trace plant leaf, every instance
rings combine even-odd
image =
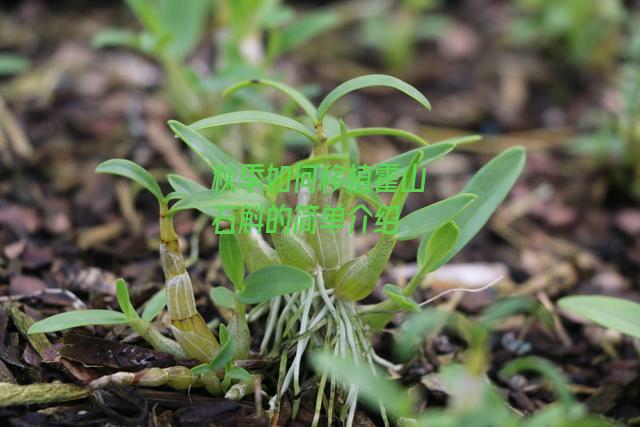
[[[212,213],[211,209],[228,208],[240,208],[248,206],[257,207],[266,206],[267,202],[264,196],[255,193],[237,192],[227,192],[219,193],[209,190],[206,190],[188,194],[183,197],[169,209],[169,215],[173,215],[179,211],[190,209],[196,209],[208,215]]]
[[[207,190],[207,188],[199,183],[178,174],[168,174],[167,177],[169,183],[176,193],[185,194]]]
[[[375,408],[381,403],[387,412],[396,418],[411,416],[415,403],[408,393],[395,383],[385,378],[381,371],[373,371],[368,367],[362,364],[356,364],[351,360],[337,357],[329,353],[321,352],[313,355],[312,362],[315,369],[342,383],[347,390],[351,385],[357,387],[360,396],[368,403],[370,407]]]
[[[428,142],[418,135],[412,133],[401,129],[381,127],[371,127],[367,128],[360,128],[352,129],[347,131],[347,137],[352,138],[363,136],[377,136],[381,135],[392,136],[402,138],[420,145],[428,146]],[[340,135],[329,138],[327,141],[328,146],[334,145],[340,141],[341,137]]]
[[[163,310],[167,303],[167,297],[166,290],[162,289],[155,294],[147,302],[141,316],[144,321],[150,322]]]
[[[243,290],[244,268],[244,258],[239,245],[234,235],[230,234],[221,234],[219,238],[219,248],[223,269],[228,277],[232,282],[237,290]]]
[[[407,215],[400,220],[398,224],[398,231],[395,237],[399,240],[408,240],[417,238],[432,233],[441,225],[453,219],[474,203],[477,198],[474,194],[459,194],[417,210]]]
[[[180,122],[175,120],[170,120],[168,124],[174,133],[196,153],[201,158],[208,164],[209,168],[213,170],[215,166],[228,165],[235,168],[239,168],[240,163],[236,159],[229,155],[219,148],[212,142],[194,130]]]
[[[456,243],[459,237],[460,231],[458,227],[453,221],[450,221],[437,228],[430,237],[422,254],[419,254],[418,262],[422,268],[425,268],[427,272],[431,272],[441,265],[441,261],[447,256],[451,249]]]
[[[29,328],[28,333],[45,333],[58,331],[82,326],[99,325],[109,325],[124,324],[128,322],[127,318],[123,313],[109,310],[75,310],[54,315],[35,323]]]
[[[580,295],[561,298],[558,303],[560,307],[570,312],[585,318],[604,327],[612,329],[633,337],[640,338],[640,304],[625,299],[605,296],[587,295]]]
[[[393,157],[380,162],[373,166],[374,170],[382,165],[389,165],[387,164],[397,165],[402,170],[407,167],[410,162],[418,151],[422,151],[423,157],[419,167],[423,167],[432,162],[441,158],[457,147],[459,145],[477,141],[481,139],[481,137],[477,135],[467,135],[469,136],[455,137],[446,139],[429,145],[425,147],[421,147],[410,150]]]
[[[20,73],[26,70],[30,65],[30,61],[26,58],[19,55],[7,53],[0,53],[0,76],[6,76]]]
[[[228,96],[244,88],[252,86],[257,86],[259,85],[273,88],[287,95],[302,108],[303,111],[312,119],[314,119],[316,114],[316,108],[306,96],[296,89],[286,84],[266,79],[255,79],[251,80],[247,80],[236,84],[224,91],[223,96]]]
[[[221,324],[219,330],[220,349],[213,360],[208,364],[203,364],[192,368],[192,372],[196,374],[202,374],[210,372],[215,372],[226,367],[232,360],[235,349],[235,344],[225,325]]]
[[[210,290],[210,296],[215,305],[222,308],[230,309],[234,309],[236,306],[236,297],[234,293],[230,290],[222,286],[218,286],[220,287],[215,287]]]
[[[125,316],[129,319],[134,319],[138,317],[137,313],[134,308],[130,300],[127,283],[122,278],[116,279],[116,298],[120,308]]]
[[[231,379],[242,382],[247,382],[253,380],[253,376],[246,370],[244,368],[238,367],[232,367],[232,368],[228,370],[227,374]]]
[[[275,297],[308,289],[313,286],[313,277],[305,271],[295,267],[284,265],[271,265],[256,271],[250,275],[245,280],[245,289],[237,294],[237,297],[240,302],[247,304],[255,304]]]
[[[199,130],[236,124],[249,123],[255,123],[268,124],[284,128],[298,132],[312,141],[315,141],[315,136],[310,130],[298,122],[288,117],[268,112],[260,111],[238,111],[212,116],[198,121],[188,126],[194,130]]]
[[[505,198],[524,167],[526,155],[523,147],[514,147],[504,151],[495,157],[478,171],[462,190],[461,193],[471,193],[479,196],[471,209],[467,210],[456,217],[455,221],[460,229],[460,235],[456,244],[448,255],[435,268],[447,262],[461,250],[477,233],[485,224],[498,206]],[[423,240],[429,237],[425,236]]]
[[[412,150],[406,152],[399,155],[378,163],[372,166],[372,187],[375,187],[379,179],[378,176],[378,171],[385,165],[392,165],[397,166],[397,177],[403,176],[411,161],[419,151],[422,153],[422,158],[417,167],[420,168],[424,167],[430,163],[441,158],[456,148],[455,144],[445,142],[441,142]]]
[[[414,312],[420,312],[420,306],[410,297],[404,295],[403,290],[399,287],[395,285],[390,284],[386,284],[383,288],[384,293],[393,301],[398,308],[405,311]]]
[[[401,80],[391,76],[379,74],[373,74],[354,78],[343,83],[330,92],[323,100],[318,107],[316,117],[316,122],[321,122],[324,116],[335,102],[349,93],[364,88],[378,86],[384,86],[394,88],[404,93],[412,98],[428,109],[431,109],[431,105],[425,96],[412,86],[406,83]]]
[[[135,163],[125,159],[110,159],[98,165],[96,169],[96,173],[110,173],[128,178],[134,181],[153,194],[160,203],[163,203],[165,199],[158,183],[148,171]]]

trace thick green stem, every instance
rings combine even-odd
[[[160,213],[160,232],[161,236],[160,255],[162,268],[164,273],[167,296],[167,305],[172,321],[172,331],[177,341],[187,355],[204,363],[210,362],[218,352],[220,347],[217,340],[196,308],[196,304],[190,277],[186,269],[185,263],[179,247],[178,239],[173,226],[172,217],[167,215],[167,207],[162,205]]]

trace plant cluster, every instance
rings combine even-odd
[[[152,193],[159,202],[160,241],[160,261],[165,277],[166,302],[174,340],[159,335],[149,323],[161,303],[148,304],[141,319],[128,301],[125,283],[118,282],[118,300],[123,312],[100,312],[101,319],[86,313],[72,321],[69,312],[35,323],[30,332],[54,331],[83,324],[127,323],[154,347],[201,361],[201,365],[191,370],[181,367],[164,370],[147,370],[136,374],[118,373],[95,382],[94,387],[110,383],[153,385],[167,384],[174,387],[205,386],[210,392],[240,398],[253,386],[252,376],[234,363],[250,356],[250,323],[266,315],[266,327],[259,350],[261,357],[280,366],[276,390],[269,402],[271,415],[278,416],[282,394],[291,390],[296,397],[292,416],[297,414],[306,358],[309,349],[320,349],[376,372],[376,364],[395,370],[395,366],[375,353],[369,337],[386,326],[398,312],[420,312],[422,304],[411,298],[426,275],[451,259],[479,231],[510,190],[525,164],[525,149],[518,147],[505,150],[481,168],[458,194],[400,217],[396,226],[381,233],[375,246],[361,255],[355,253],[354,236],[343,228],[297,232],[291,225],[276,223],[277,231],[267,236],[259,225],[244,233],[220,233],[219,250],[224,270],[233,287],[213,287],[211,297],[219,312],[230,313],[216,338],[196,309],[192,286],[172,223],[176,212],[195,209],[213,218],[217,227],[238,220],[246,207],[268,207],[294,203],[294,222],[311,220],[321,224],[327,208],[342,208],[349,213],[358,202],[365,203],[385,221],[400,215],[409,195],[406,184],[415,178],[415,171],[446,155],[459,145],[479,138],[462,136],[431,144],[406,131],[386,128],[348,128],[342,120],[336,132],[328,114],[338,100],[356,90],[374,86],[390,87],[403,93],[429,109],[429,101],[414,87],[391,76],[371,75],[351,79],[335,88],[317,106],[297,90],[284,84],[266,80],[253,80],[233,86],[232,92],[251,86],[262,86],[283,92],[297,104],[301,113],[297,120],[270,112],[240,111],[212,116],[188,125],[172,120],[169,128],[214,171],[222,165],[243,165],[205,137],[201,131],[238,124],[267,124],[300,134],[308,141],[310,156],[291,165],[294,172],[312,164],[332,173],[344,173],[359,162],[357,138],[370,135],[388,135],[405,138],[419,146],[372,166],[371,188],[351,189],[347,185],[316,192],[317,178],[305,179],[294,201],[276,189],[297,174],[280,173],[255,178],[261,183],[251,191],[215,191],[173,173],[166,178],[174,191],[166,195],[147,170],[125,159],[111,159],[98,166],[97,172],[127,176]],[[371,305],[360,303],[376,289],[397,241],[420,239],[417,273],[406,286],[384,285],[385,301]],[[352,425],[360,390],[354,383],[344,395],[326,372],[320,375],[316,402],[314,425],[318,424],[323,407],[328,421],[336,414],[348,425]],[[400,183],[387,201],[373,191],[373,186],[383,180],[395,180]],[[231,187],[235,178],[215,176],[211,179],[228,179]],[[320,207],[316,210],[296,209],[311,205]],[[380,406],[385,419],[386,402]]]

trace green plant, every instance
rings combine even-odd
[[[269,265],[287,264],[310,272],[315,277],[314,286],[305,291],[274,298],[257,305],[249,314],[250,320],[267,311],[266,330],[260,348],[266,358],[281,361],[279,388],[271,403],[274,413],[278,412],[280,396],[292,385],[294,394],[300,393],[300,376],[304,353],[310,345],[322,346],[337,353],[363,357],[372,368],[375,363],[387,363],[375,354],[368,340],[369,333],[385,325],[395,313],[417,305],[409,299],[422,277],[455,255],[479,230],[512,186],[524,164],[524,149],[516,148],[506,151],[487,164],[458,195],[421,209],[398,220],[397,230],[381,233],[376,245],[366,253],[356,257],[353,251],[353,236],[339,230],[324,229],[322,233],[296,232],[294,226],[282,226],[269,233],[275,246],[270,245],[262,228],[256,227],[249,232],[234,235],[249,273]],[[311,164],[326,168],[341,164],[343,175],[358,157],[354,137],[379,134],[405,137],[420,147],[372,166],[373,176],[370,186],[353,192],[340,185],[325,193],[314,192],[316,180],[308,181],[294,208],[301,220],[300,207],[319,206],[310,216],[320,223],[330,209],[340,208],[348,212],[362,199],[380,214],[381,220],[390,220],[394,211],[399,215],[409,192],[403,189],[412,178],[411,172],[441,157],[469,138],[456,138],[427,146],[421,137],[400,130],[381,128],[348,129],[341,121],[338,131],[328,127],[327,114],[336,101],[353,91],[372,86],[387,86],[401,91],[428,109],[430,104],[416,89],[393,77],[382,75],[371,75],[353,79],[342,84],[328,94],[317,107],[294,88],[269,81],[254,81],[239,84],[229,91],[236,91],[249,85],[263,85],[286,93],[306,114],[304,122],[268,112],[242,111],[209,117],[187,126],[176,121],[168,122],[174,133],[205,161],[214,171],[214,183],[223,175],[231,186],[241,183],[219,172],[223,166],[243,167],[198,132],[208,129],[245,123],[267,124],[288,129],[302,135],[311,147],[311,156],[292,165],[288,176],[283,172],[270,176],[251,178],[260,184],[251,192],[216,192],[197,188],[183,177],[170,179],[179,200],[172,208],[194,208],[230,223],[241,221],[240,203],[232,204],[238,197],[267,209],[284,201],[277,188]],[[420,257],[421,273],[404,289],[391,285],[384,288],[391,299],[375,306],[362,306],[356,303],[371,294],[379,279],[397,241],[422,238],[424,242]],[[385,203],[373,189],[390,178],[400,182],[389,203]],[[342,418],[353,419],[358,393],[351,391],[342,407]],[[336,390],[333,382],[329,387],[329,412],[335,403]],[[323,398],[327,384],[326,377],[320,379],[318,402]],[[384,174],[390,164],[398,166],[390,176]],[[293,352],[293,362],[288,362],[289,352]],[[294,416],[299,404],[295,401]]]
[[[256,80],[233,86],[235,92],[250,85],[274,88],[289,96],[306,113],[302,122],[270,112],[241,111],[208,117],[188,126],[176,121],[169,121],[170,129],[214,171],[210,189],[177,174],[167,176],[174,191],[166,196],[148,172],[131,161],[116,159],[102,163],[96,171],[129,177],[154,195],[160,204],[161,264],[165,273],[167,300],[174,337],[187,355],[203,363],[192,372],[180,367],[105,377],[96,387],[107,383],[185,386],[202,386],[238,397],[249,388],[248,377],[234,369],[235,360],[246,358],[249,340],[248,322],[268,315],[259,351],[266,360],[279,363],[278,384],[270,403],[272,416],[278,417],[281,396],[291,388],[297,397],[301,391],[304,357],[309,347],[321,347],[335,354],[364,361],[372,371],[376,364],[391,366],[374,352],[368,337],[387,324],[396,312],[417,311],[419,304],[410,298],[424,276],[449,260],[477,233],[504,198],[522,170],[525,159],[524,149],[517,147],[504,151],[480,169],[459,194],[399,218],[409,193],[425,191],[414,183],[421,180],[420,169],[455,149],[458,144],[475,141],[477,137],[452,138],[432,145],[410,132],[387,128],[349,129],[342,120],[334,130],[328,113],[338,100],[356,90],[374,86],[392,87],[430,109],[429,102],[417,89],[391,76],[369,75],[349,80],[335,88],[316,107],[296,89],[277,82]],[[223,268],[234,289],[218,286],[211,290],[211,298],[223,314],[230,311],[228,326],[220,330],[219,343],[196,310],[193,293],[173,226],[173,216],[180,211],[194,209],[212,217],[214,229],[220,235],[219,250]],[[240,163],[199,133],[204,130],[245,123],[274,125],[298,133],[309,142],[310,157],[268,172],[256,166]],[[420,271],[405,288],[390,284],[383,288],[390,299],[371,306],[358,303],[373,292],[398,241],[422,238],[419,260]],[[419,147],[374,165],[358,165],[357,136],[388,135],[413,141]],[[353,212],[355,208],[374,211],[379,239],[370,251],[356,256],[350,225],[355,226],[355,217],[343,216],[328,228],[301,228],[300,224],[323,224],[338,210]],[[322,375],[317,396],[316,419],[328,387],[328,419],[340,401],[340,416],[351,425],[359,394],[355,388],[341,398],[335,382]],[[293,222],[276,221],[269,224],[269,211],[291,208]],[[294,182],[298,199],[290,208],[283,189]],[[357,172],[368,171],[368,180],[361,181]],[[387,201],[377,192],[386,190],[391,198]],[[295,418],[300,402],[296,398],[292,414]],[[305,175],[307,169],[319,170],[319,174]],[[319,186],[331,177],[331,186]],[[228,170],[241,170],[241,174],[230,174]],[[235,377],[238,387],[230,385]]]
[[[613,329],[622,333],[636,338],[640,338],[640,304],[624,299],[605,296],[586,295],[584,296],[571,296],[562,298],[558,301],[558,305],[563,309],[592,321],[607,328]]]
[[[498,377],[505,382],[514,375],[528,371],[539,374],[549,382],[556,394],[558,400],[526,418],[511,408],[507,401],[490,381],[487,375],[489,364],[489,336],[497,320],[522,311],[538,311],[530,301],[515,298],[500,301],[474,322],[457,313],[448,313],[431,307],[410,316],[402,325],[394,347],[396,355],[402,360],[411,361],[425,336],[444,327],[462,338],[468,345],[462,363],[454,363],[440,367],[436,381],[448,396],[447,408],[434,408],[418,411],[417,387],[404,388],[381,372],[368,369],[356,358],[344,358],[325,352],[317,352],[313,358],[313,364],[318,371],[337,380],[346,388],[354,387],[361,391],[362,399],[371,408],[384,408],[399,426],[452,427],[508,426],[512,427],[573,426],[613,426],[611,422],[587,414],[585,408],[574,400],[564,376],[547,360],[536,357],[525,357],[512,360],[499,370]]]
[[[586,7],[582,0],[566,0],[562,1],[546,0],[517,0],[515,4],[516,16],[507,35],[519,46],[537,45],[540,49],[551,53],[557,60],[577,66],[609,66],[613,64],[622,46],[623,36],[621,28],[624,24],[627,12],[621,0],[603,0]]]
[[[130,301],[126,284],[121,278],[116,282],[116,296],[122,312],[103,310],[82,310],[59,314],[35,323],[29,329],[29,333],[53,332],[80,326],[126,324],[139,334],[156,349],[173,354],[179,358],[191,357],[203,363],[192,371],[182,367],[171,368],[167,371],[153,370],[142,371],[134,376],[115,374],[97,382],[96,387],[109,383],[120,384],[167,384],[180,388],[189,381],[189,386],[206,386],[211,391],[228,393],[231,379],[240,379],[244,388],[247,377],[230,365],[230,356],[234,360],[246,359],[249,351],[249,332],[246,320],[244,302],[257,303],[276,295],[303,290],[311,285],[311,276],[292,267],[278,265],[275,271],[269,267],[269,278],[271,285],[267,291],[258,288],[258,282],[250,276],[245,280],[236,281],[238,292],[233,317],[229,324],[229,331],[222,325],[220,332],[224,332],[222,347],[197,311],[190,277],[186,269],[173,224],[173,216],[182,208],[173,206],[170,210],[168,204],[176,195],[164,196],[159,186],[150,173],[135,163],[122,159],[113,159],[100,164],[96,169],[98,173],[109,173],[126,177],[134,181],[155,196],[159,204],[160,240],[160,261],[165,277],[165,291],[148,302],[142,317],[138,316]],[[171,318],[171,330],[177,342],[165,337],[149,323],[164,308],[165,302]],[[237,264],[232,264],[224,249],[225,267],[233,278],[237,277]],[[217,378],[219,369],[225,369],[225,378],[219,388]],[[253,276],[264,274],[259,270]]]

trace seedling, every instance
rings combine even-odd
[[[155,195],[160,207],[160,256],[166,282],[167,305],[171,318],[173,335],[185,354],[202,362],[193,372],[180,367],[106,377],[95,386],[111,383],[156,385],[165,384],[175,387],[200,386],[238,398],[250,388],[249,376],[235,369],[234,361],[247,357],[250,341],[248,323],[266,314],[266,328],[260,347],[261,356],[280,365],[277,391],[270,400],[270,413],[277,418],[282,395],[290,390],[299,396],[305,355],[310,347],[319,347],[340,357],[364,362],[373,373],[376,365],[394,367],[374,352],[368,336],[386,325],[395,313],[418,310],[420,305],[411,296],[425,275],[451,259],[480,229],[507,194],[524,166],[525,154],[521,147],[508,149],[486,164],[458,194],[400,217],[409,193],[424,191],[424,167],[453,150],[460,143],[475,141],[477,137],[455,138],[432,144],[407,131],[385,128],[349,129],[342,120],[334,131],[328,114],[337,101],[353,91],[377,85],[399,90],[427,109],[430,102],[415,88],[389,75],[368,75],[349,80],[330,92],[317,107],[293,87],[271,81],[253,80],[236,85],[228,91],[235,92],[250,86],[265,86],[282,92],[299,105],[306,117],[300,121],[269,112],[241,111],[209,117],[188,126],[173,120],[168,125],[214,172],[210,189],[176,174],[167,177],[174,191],[165,197],[151,174],[133,162],[116,158],[100,165],[96,171],[128,177]],[[233,288],[215,287],[210,294],[219,309],[232,312],[227,326],[219,330],[219,343],[196,310],[191,284],[173,226],[174,214],[192,208],[212,217],[214,231],[220,235],[220,258]],[[200,131],[245,123],[270,124],[302,135],[309,143],[311,156],[286,167],[267,168],[243,164],[206,139]],[[422,239],[418,260],[420,271],[405,288],[389,283],[383,289],[390,299],[369,307],[358,303],[372,294],[398,240]],[[419,147],[374,165],[358,165],[357,137],[385,135],[404,138]],[[351,426],[358,399],[359,389],[351,387],[347,396],[340,397],[336,383],[321,375],[317,398],[321,402],[328,387],[328,419],[340,401],[340,417]],[[357,256],[353,247],[355,219],[343,214],[359,210],[370,211],[371,228],[380,236],[370,251]],[[282,191],[293,188],[298,201],[290,208]],[[286,215],[273,217],[273,213],[292,212],[289,222]],[[293,418],[297,413],[299,401],[294,401]],[[378,192],[390,192],[388,202]],[[305,174],[311,168],[320,171],[315,175]],[[240,381],[234,389],[230,381]]]
[[[385,325],[396,312],[416,309],[418,304],[411,300],[411,295],[424,276],[453,257],[481,228],[512,186],[524,165],[524,149],[516,148],[504,151],[481,170],[459,194],[398,219],[416,171],[454,149],[456,145],[476,138],[457,138],[429,145],[420,137],[399,129],[377,128],[350,129],[342,122],[336,131],[331,128],[328,113],[336,102],[353,91],[373,86],[385,86],[399,90],[426,108],[431,108],[427,99],[413,87],[389,75],[369,75],[347,81],[332,91],[316,106],[296,89],[273,81],[254,80],[240,83],[227,91],[235,92],[249,86],[263,86],[280,91],[297,103],[306,116],[300,121],[269,112],[241,111],[209,117],[187,126],[177,121],[169,123],[175,134],[203,159],[214,172],[213,191],[197,187],[185,178],[174,175],[170,179],[179,200],[171,209],[194,208],[214,217],[214,227],[226,223],[232,229],[246,229],[234,235],[249,273],[280,264],[293,266],[313,274],[314,286],[304,291],[273,298],[256,306],[249,314],[250,320],[267,311],[266,329],[260,349],[265,358],[282,361],[278,391],[270,402],[273,414],[278,414],[280,396],[291,387],[296,396],[300,391],[303,356],[309,346],[321,346],[338,355],[362,358],[372,367],[374,363],[391,364],[374,353],[368,338],[370,332]],[[202,135],[200,131],[244,123],[270,124],[300,134],[309,142],[311,156],[271,175],[231,158]],[[306,167],[314,166],[336,177],[346,177],[358,156],[355,138],[370,135],[392,135],[419,144],[418,148],[371,166],[372,180],[356,191],[345,181],[324,192],[316,191],[319,178],[311,178],[299,186],[298,201],[291,209],[295,214],[291,223],[280,223],[268,232],[264,226],[265,212],[286,206],[278,190],[301,175]],[[397,241],[423,238],[419,274],[405,289],[390,284],[384,288],[390,299],[375,306],[360,306],[357,302],[369,296],[377,285]],[[367,253],[357,256],[353,253],[353,235],[343,229],[352,221],[343,217],[335,228],[300,230],[300,222],[310,219],[320,225],[335,209],[350,213],[360,200],[377,213],[377,223],[392,223],[395,215],[397,227],[384,227],[375,246]],[[342,419],[352,420],[359,392],[351,389],[341,408]],[[386,203],[375,191],[390,181],[397,183],[390,201]],[[232,305],[231,295],[219,288],[212,297],[222,304]],[[329,385],[330,412],[335,404],[336,384]],[[318,399],[325,394],[326,377],[321,377]],[[244,178],[223,171],[229,167],[242,171]],[[259,184],[247,189],[246,181]],[[300,403],[295,401],[294,416]],[[248,226],[249,219],[256,221]]]

